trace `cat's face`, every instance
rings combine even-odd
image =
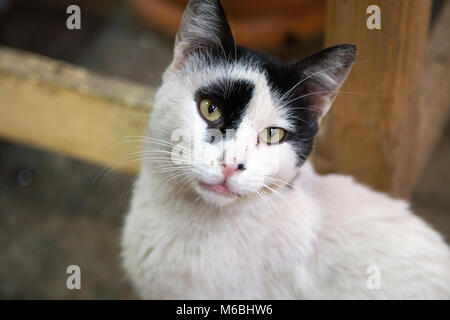
[[[266,197],[268,193],[275,192],[282,196],[283,190],[293,178],[311,151],[320,119],[330,107],[355,58],[355,46],[343,45],[330,48],[299,62],[283,63],[273,58],[235,45],[227,19],[218,0],[191,0],[185,12],[175,46],[174,60],[165,73],[162,85],[157,94],[150,127],[154,144],[149,153],[153,154],[155,159],[161,159],[160,172],[167,172],[168,180],[177,180],[182,187],[194,190],[202,200],[221,206],[243,198]]]

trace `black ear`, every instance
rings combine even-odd
[[[356,46],[349,44],[343,44],[328,48],[313,55],[301,61],[296,63],[296,68],[303,74],[299,86],[299,90],[304,97],[308,96],[310,101],[312,101],[312,106],[319,119],[326,114],[333,103],[339,89],[342,85],[350,71],[356,57]]]
[[[186,56],[195,52],[209,51],[224,55],[234,54],[235,46],[235,42],[226,16],[222,6],[219,0],[190,0],[183,16],[181,25],[177,35],[175,46],[175,59],[184,59]]]

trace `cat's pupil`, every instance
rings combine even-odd
[[[269,136],[272,137],[276,134],[277,129],[275,128],[270,128],[269,131]]]
[[[208,113],[210,113],[210,114],[214,112],[214,110],[215,112],[217,108],[215,104],[213,103],[209,105],[208,108]]]

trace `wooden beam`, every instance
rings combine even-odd
[[[421,108],[421,81],[424,75],[423,65],[428,39],[428,30],[431,5],[431,0],[409,1],[387,0],[329,0],[327,6],[327,14],[325,42],[327,46],[343,43],[352,43],[357,45],[358,49],[357,61],[342,91],[353,92],[339,95],[331,111],[324,119],[321,133],[318,139],[314,156],[314,162],[317,170],[322,173],[336,172],[353,175],[358,180],[376,189],[389,192],[392,196],[409,197],[417,180],[418,171],[422,170],[424,159],[419,161],[420,153],[430,154],[430,149],[421,145],[421,128],[425,129]],[[381,30],[370,30],[366,28],[367,6],[377,4],[381,10]],[[443,106],[437,107],[443,115]]]
[[[47,149],[104,165],[112,165],[123,156],[140,149],[139,143],[124,143],[132,136],[141,136],[145,133],[148,114],[154,99],[154,89],[99,75],[69,64],[40,56],[0,46],[0,136],[13,141]],[[125,163],[120,168],[133,172],[137,171],[138,163]]]

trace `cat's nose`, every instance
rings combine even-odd
[[[235,163],[231,164],[223,164],[223,173],[225,180],[232,176],[233,175],[239,170],[245,170],[245,165],[241,163],[237,164],[238,163]]]

